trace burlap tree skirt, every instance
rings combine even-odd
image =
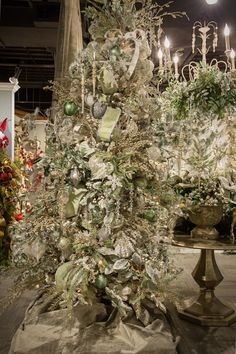
[[[103,304],[99,303],[92,306],[78,306],[74,308],[72,313],[66,310],[47,311],[48,305],[43,296],[39,296],[28,308],[23,322],[13,338],[9,354],[109,354],[175,354],[178,340],[174,338],[169,325],[164,314],[156,308],[147,307],[147,316],[149,316],[149,324],[145,326],[133,316],[122,321],[116,310],[108,311],[108,307]]]

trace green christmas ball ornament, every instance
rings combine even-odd
[[[108,282],[107,278],[104,274],[100,274],[96,277],[95,284],[96,288],[101,289],[103,289],[107,286]]]
[[[102,221],[104,216],[103,213],[103,211],[101,210],[99,206],[95,206],[91,211],[92,221],[94,223],[98,223]]]
[[[150,209],[145,211],[143,217],[144,215],[144,218],[150,222],[154,222],[153,223],[157,221],[157,216],[155,211],[156,210]]]
[[[64,112],[67,116],[71,116],[75,114],[76,114],[77,110],[78,110],[78,106],[72,101],[68,101],[64,103]]]
[[[109,49],[111,55],[117,57],[119,57],[121,55],[121,51],[120,47],[116,44],[117,45],[113,45],[110,49],[110,51]]]
[[[140,177],[135,179],[135,185],[138,187],[146,189],[144,188],[146,188],[148,183],[147,184],[147,179],[143,178],[144,177]]]

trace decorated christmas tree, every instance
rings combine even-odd
[[[152,84],[154,66],[150,57],[156,29],[160,35],[163,16],[168,14],[169,4],[161,6],[148,1],[139,2],[114,0],[107,2],[106,6],[87,7],[86,14],[92,21],[89,31],[92,40],[82,52],[75,62],[70,65],[67,77],[53,84],[52,88],[57,98],[53,119],[47,128],[48,135],[46,156],[40,163],[44,171],[44,180],[32,213],[12,232],[14,238],[13,259],[15,263],[27,265],[27,274],[37,281],[46,279],[47,283],[54,283],[55,271],[55,289],[58,294],[60,306],[65,307],[76,303],[91,304],[98,301],[109,302],[124,315],[132,311],[145,323],[145,313],[142,307],[143,299],[149,299],[159,306],[165,295],[167,283],[177,274],[168,259],[166,247],[162,237],[163,219],[167,214],[161,203],[163,175],[156,160],[156,150],[153,137],[152,123],[157,117],[157,89]],[[178,14],[169,13],[175,18]]]
[[[6,263],[8,259],[8,255],[10,240],[7,235],[7,231],[6,227],[9,222],[17,216],[15,207],[17,198],[17,191],[19,187],[20,183],[20,172],[16,165],[12,163],[7,154],[5,150],[9,143],[9,139],[6,134],[7,120],[8,119],[4,119],[0,125],[0,263],[1,265]]]

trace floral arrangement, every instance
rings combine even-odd
[[[174,80],[168,86],[161,99],[165,101],[164,106],[168,107],[168,110],[176,120],[185,119],[192,115],[197,116],[206,115],[210,117],[217,117],[221,119],[227,115],[235,112],[236,102],[236,77],[234,73],[221,71],[218,66],[205,64],[201,62],[190,65],[190,73],[191,79],[189,80],[178,81]]]
[[[193,206],[207,205],[207,206],[223,204],[228,204],[228,200],[225,198],[225,194],[220,181],[218,178],[211,178],[199,179],[195,177],[191,177],[183,179],[177,179],[177,183],[173,187],[176,193],[183,208],[189,209]]]
[[[236,102],[236,78],[234,72],[226,72],[212,61],[211,65],[203,63],[191,63],[183,70],[185,75],[188,68],[188,79],[181,81],[172,80],[167,88],[159,98],[160,118],[156,128],[157,140],[162,158],[166,166],[167,181],[175,194],[173,201],[175,212],[187,217],[192,211],[204,206],[209,210],[209,206],[221,206],[225,213],[223,220],[229,219],[236,200],[235,175],[235,154],[236,116],[235,112]]]

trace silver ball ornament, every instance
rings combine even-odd
[[[97,119],[101,119],[105,113],[107,108],[107,105],[104,103],[97,101],[92,105],[92,113],[93,117]]]
[[[80,174],[77,167],[75,167],[71,170],[70,175],[70,180],[73,185],[74,186],[76,187],[80,181],[80,179],[81,181]]]

